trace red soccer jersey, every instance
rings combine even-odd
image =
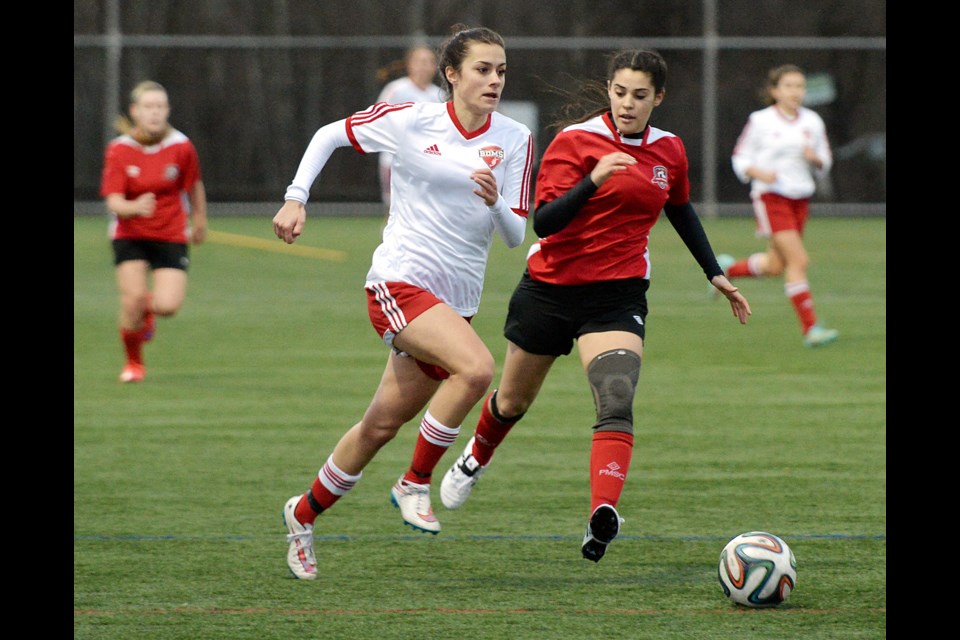
[[[569,126],[557,135],[544,153],[537,178],[535,203],[537,207],[562,196],[592,171],[602,156],[618,151],[628,153],[637,159],[638,163],[614,174],[591,196],[569,224],[560,231],[540,240],[531,247],[528,262],[529,273],[534,280],[563,285],[574,285],[628,278],[649,278],[650,264],[648,246],[649,233],[665,204],[682,205],[689,201],[688,159],[682,141],[674,134],[649,126],[643,137],[635,139],[621,137],[606,113],[583,123]]]
[[[102,197],[117,193],[130,200],[150,191],[156,195],[156,209],[151,217],[136,216],[121,219],[116,215],[111,222],[110,234],[112,239],[134,239],[184,243],[188,242],[187,194],[201,178],[198,155],[192,142],[182,133],[174,129],[159,143],[151,146],[143,146],[128,135],[119,136],[110,142],[106,150],[100,190]]]

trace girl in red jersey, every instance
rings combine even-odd
[[[110,142],[106,149],[101,186],[110,218],[110,230],[120,299],[119,330],[127,359],[119,378],[124,383],[143,381],[145,375],[143,344],[152,338],[155,328],[155,315],[172,317],[182,307],[187,287],[188,243],[201,244],[205,238],[207,229],[207,202],[196,149],[187,137],[168,123],[170,108],[167,91],[154,81],[143,81],[130,92],[129,118],[121,116],[116,125],[121,135]],[[148,285],[148,275],[152,271],[153,291]],[[189,215],[184,203],[185,194],[189,200]]]
[[[737,141],[731,159],[734,172],[740,181],[751,185],[750,191],[756,223],[756,236],[768,239],[768,249],[739,260],[725,254],[717,257],[729,279],[784,275],[784,291],[797,317],[805,346],[816,347],[831,344],[840,336],[838,330],[821,326],[818,321],[808,280],[808,256],[802,237],[808,217],[810,199],[816,190],[816,178],[826,176],[832,165],[832,153],[823,120],[816,112],[802,106],[806,92],[805,73],[798,67],[789,63],[770,70],[764,90],[764,99],[768,106],[751,114]]]
[[[632,407],[641,366],[650,271],[649,234],[662,209],[714,287],[728,298],[734,316],[744,325],[751,312],[748,302],[725,277],[689,199],[688,160],[680,137],[649,125],[650,115],[664,98],[667,65],[658,52],[628,49],[611,55],[602,106],[557,127],[562,129],[544,153],[537,179],[533,226],[540,240],[531,247],[526,269],[510,300],[504,332],[509,344],[500,383],[484,402],[474,436],[441,482],[441,498],[446,508],[455,509],[464,503],[497,447],[532,404],[556,358],[569,354],[577,341],[580,361],[594,395],[596,413],[590,457],[591,504],[581,550],[583,557],[597,563],[620,530],[621,519],[616,509],[630,464],[634,439]]]

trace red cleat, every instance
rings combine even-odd
[[[123,383],[134,383],[143,381],[145,377],[145,368],[142,364],[132,363],[127,363],[124,367],[119,377],[119,381]]]

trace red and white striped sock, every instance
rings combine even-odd
[[[404,476],[405,481],[418,484],[430,484],[432,477],[432,472],[447,449],[451,446],[458,436],[460,431],[460,426],[449,427],[442,424],[434,418],[428,410],[422,419],[411,464]]]
[[[805,281],[785,284],[785,293],[793,307],[800,323],[802,334],[806,334],[810,327],[816,323],[816,317],[812,295],[809,289],[809,284]]]
[[[338,500],[352,490],[362,475],[362,471],[355,475],[348,474],[337,467],[331,454],[319,472],[311,487],[310,491],[302,496],[295,510],[294,516],[303,524],[313,524],[320,512],[329,508]]]

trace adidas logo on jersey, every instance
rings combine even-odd
[[[435,155],[442,155],[436,144],[431,144],[428,148],[424,149],[424,153]]]

